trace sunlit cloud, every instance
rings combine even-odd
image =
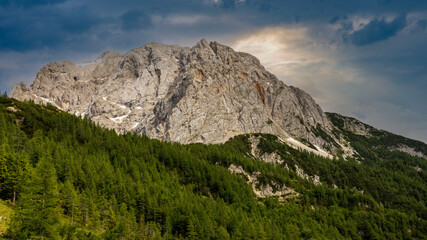
[[[196,15],[198,14],[192,15],[183,15],[172,14],[174,15],[169,15],[164,17],[159,15],[154,15],[152,18],[154,23],[157,24],[181,25],[185,26],[189,26],[198,24],[202,24],[212,20],[213,19],[209,16],[205,15]]]
[[[318,98],[323,98],[319,93],[322,84],[333,81],[346,82],[360,82],[365,80],[359,77],[357,69],[353,69],[342,65],[337,58],[334,51],[327,43],[315,40],[310,36],[308,28],[296,28],[281,26],[279,27],[269,27],[243,36],[236,40],[232,45],[236,50],[250,53],[259,58],[262,64],[270,71],[287,84],[302,87],[312,93],[319,94]]]
[[[331,46],[328,40],[313,36],[310,28],[302,27],[277,26],[279,27],[267,27],[237,37],[231,45],[235,50],[249,53],[257,57],[266,68],[286,84],[298,87],[308,92],[325,111],[337,112],[349,116],[357,117],[377,127],[387,129],[402,134],[408,134],[419,139],[424,139],[427,130],[419,130],[427,127],[425,123],[418,120],[427,117],[423,114],[386,101],[384,99],[393,99],[393,95],[399,96],[401,90],[398,86],[391,84],[390,79],[377,74],[370,69],[361,67],[355,59],[363,52],[355,55],[354,51],[358,51],[357,47],[351,46],[335,48]],[[410,126],[417,126],[416,129],[412,127],[399,127],[401,123],[406,123]],[[409,71],[404,68],[393,70],[399,72]]]

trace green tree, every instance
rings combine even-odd
[[[62,190],[63,207],[65,210],[65,214],[71,217],[71,225],[75,224],[74,223],[75,217],[77,211],[78,201],[78,196],[71,182],[69,181],[68,181],[63,185]]]
[[[230,238],[229,234],[226,229],[222,226],[219,226],[216,232],[216,239],[221,240],[228,240]]]
[[[193,221],[192,217],[191,216],[188,220],[187,225],[187,233],[186,235],[187,239],[191,239],[191,240],[195,239],[199,239],[197,237],[197,235]]]
[[[12,205],[15,205],[15,201],[17,193],[20,189],[23,181],[22,181],[27,168],[28,168],[28,158],[26,154],[22,153],[20,154],[9,154],[6,159],[6,163],[7,173],[3,183],[1,187],[1,193],[10,199],[12,197]]]
[[[53,164],[46,159],[42,157],[36,167],[31,173],[23,189],[18,205],[18,210],[12,221],[9,235],[19,239],[38,238],[57,239],[59,236],[55,229],[59,222],[59,213],[57,208],[58,200],[58,194],[56,174]]]

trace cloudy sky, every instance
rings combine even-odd
[[[266,68],[287,84],[299,87],[311,94],[324,110],[355,117],[373,126],[427,142],[427,0],[294,0],[158,0],[154,1],[110,0],[0,0],[0,90],[9,92],[12,86],[19,81],[31,83],[39,69],[48,62],[69,60],[77,62],[93,60],[107,50],[117,50],[125,52],[151,41],[188,46],[192,46],[202,38],[229,45],[237,50],[251,53],[259,58]]]

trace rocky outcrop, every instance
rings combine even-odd
[[[407,153],[412,156],[415,157],[426,158],[427,160],[427,156],[426,156],[421,152],[420,152],[413,148],[403,144],[399,144],[398,146],[389,147],[389,150],[394,151],[399,151]]]
[[[313,182],[313,184],[317,185],[321,185],[322,183],[320,181],[320,177],[316,175],[313,176],[309,176],[309,175],[305,173],[303,169],[298,167],[298,165],[295,165],[296,173],[299,177]]]
[[[283,200],[287,198],[293,198],[301,195],[293,189],[285,186],[286,185],[281,185],[275,182],[272,182],[271,185],[267,183],[268,184],[261,184],[258,179],[258,176],[262,173],[258,172],[254,172],[250,175],[241,167],[243,166],[238,166],[231,164],[228,169],[232,173],[244,176],[247,180],[247,183],[251,185],[254,192],[256,196],[260,198],[271,197],[279,197],[279,200]]]
[[[274,164],[281,164],[284,162],[280,156],[275,152],[269,153],[263,153],[258,147],[260,140],[261,136],[254,136],[252,135],[249,139],[249,140],[251,143],[251,154],[253,157],[262,161]]]
[[[341,114],[333,113],[327,113],[328,118],[332,121],[333,125],[339,128],[339,129],[349,131],[355,134],[366,136],[368,137],[373,135],[370,132],[375,129],[373,127],[366,124],[354,118],[340,115]]]
[[[132,132],[167,141],[186,143],[200,142],[205,143],[216,143],[223,142],[235,135],[243,133],[272,133],[285,139],[292,137],[303,139],[312,144],[330,149],[335,147],[327,140],[314,134],[310,129],[320,128],[327,133],[331,133],[331,124],[322,110],[307,93],[297,88],[286,85],[263,67],[257,58],[246,53],[236,52],[231,48],[215,42],[209,43],[204,39],[191,48],[151,43],[124,54],[116,52],[106,52],[95,61],[81,64],[70,62],[51,62],[41,69],[33,83],[29,87],[22,82],[15,86],[11,92],[11,97],[21,100],[31,99],[39,103],[50,103],[65,111],[89,118],[103,126],[114,129],[119,133]]]

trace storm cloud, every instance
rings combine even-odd
[[[125,0],[121,1],[103,0],[37,0],[33,1],[15,0],[2,0],[0,6],[0,89],[9,91],[13,85],[19,81],[32,82],[40,68],[48,62],[69,60],[78,62],[93,60],[107,50],[116,50],[124,52],[152,41],[191,46],[202,38],[230,45],[241,51],[249,52],[258,57],[265,66],[287,84],[303,88],[312,95],[324,110],[338,112],[349,116],[364,117],[363,121],[378,127],[427,142],[427,68],[427,26],[427,2],[423,0],[393,1],[374,0],[346,1],[326,0],[322,1],[308,0],[291,1],[271,0],[169,0],[147,1]]]
[[[405,15],[393,19],[391,22],[387,22],[384,18],[380,19],[374,19],[360,29],[361,30],[355,31],[349,35],[349,40],[354,44],[358,46],[362,46],[384,40],[386,40],[391,37],[396,35],[397,33],[405,28],[407,24]]]

